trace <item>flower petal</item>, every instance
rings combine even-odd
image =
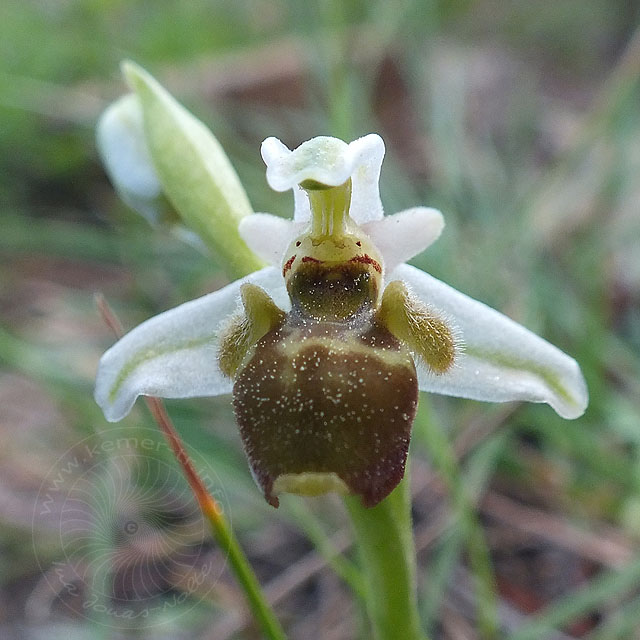
[[[382,218],[383,213],[378,184],[381,166],[385,151],[384,143],[378,134],[370,134],[348,144],[336,138],[322,136],[311,139],[291,152],[278,138],[270,137],[263,142],[261,150],[263,158],[267,166],[267,181],[275,191],[295,190],[295,220],[301,222],[310,220],[310,209],[304,193],[297,186],[306,180],[312,180],[330,186],[338,186],[352,178],[352,195],[350,215],[357,224],[361,224]]]
[[[415,207],[363,225],[363,229],[383,256],[385,267],[389,272],[400,264],[407,261],[424,250],[438,239],[444,227],[444,220],[441,213],[436,209],[421,207]]]
[[[217,361],[218,336],[222,323],[236,310],[239,300],[239,289],[243,283],[250,282],[265,289],[283,309],[288,310],[290,305],[279,269],[267,267],[221,289],[151,318],[127,334],[102,356],[96,379],[95,398],[109,421],[119,421],[129,412],[139,394],[176,398],[182,397],[213,396],[231,392],[232,383],[220,372]]]
[[[293,189],[294,197],[294,221],[305,225],[309,223],[311,219],[311,208],[309,198],[307,192],[297,184]]]
[[[383,218],[383,209],[379,193],[379,180],[381,167],[385,152],[385,146],[381,137],[376,134],[369,134],[351,143],[349,147],[352,158],[352,199],[350,211],[351,218],[359,225]]]
[[[293,151],[289,151],[283,143],[274,137],[267,138],[262,144],[261,150],[263,158],[267,166],[266,177],[271,188],[277,191],[286,191],[306,180],[313,180],[329,186],[337,186],[343,183],[351,176],[352,168],[349,162],[348,145],[339,139],[326,136],[319,136],[303,143]]]
[[[119,99],[107,108],[100,118],[96,133],[98,150],[105,168],[113,184],[124,201],[151,222],[158,222],[163,216],[164,211],[170,208],[164,197],[160,181],[154,167],[144,135],[142,108],[138,97],[134,94],[128,94]]]
[[[302,226],[290,220],[264,213],[258,213],[243,218],[239,225],[239,233],[250,249],[262,259],[273,265],[281,266],[285,250],[292,239],[302,231]]]
[[[519,400],[548,403],[563,418],[576,418],[583,414],[588,403],[588,393],[584,379],[576,361],[552,345],[502,314],[467,296],[427,274],[409,265],[400,265],[389,275],[389,280],[400,279],[406,282],[423,302],[443,312],[458,327],[464,344],[464,351],[450,371],[441,375],[431,373],[423,367],[418,366],[419,384],[421,390],[472,399],[497,402]]]

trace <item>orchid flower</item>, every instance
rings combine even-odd
[[[492,402],[522,400],[547,403],[563,418],[577,418],[584,412],[588,400],[585,382],[575,360],[509,318],[406,263],[436,240],[444,227],[442,214],[434,209],[419,207],[384,216],[378,184],[385,146],[379,135],[371,134],[349,143],[330,137],[315,137],[292,151],[274,137],[261,144],[268,184],[277,191],[294,190],[294,213],[292,221],[264,213],[243,216],[238,229],[249,248],[269,265],[212,293],[151,318],[127,334],[102,356],[98,370],[95,397],[110,422],[124,418],[140,394],[172,398],[233,394],[234,409],[253,475],[270,503],[277,507],[280,492],[314,495],[333,490],[358,494],[366,506],[376,505],[402,480],[419,390]]]

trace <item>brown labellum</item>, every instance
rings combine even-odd
[[[360,495],[365,506],[373,506],[390,493],[403,477],[418,394],[414,362],[406,347],[381,325],[372,320],[358,322],[356,326],[332,322],[306,322],[290,314],[285,321],[260,340],[249,360],[236,377],[234,387],[234,407],[242,438],[253,472],[267,499],[273,506],[279,506],[275,492],[281,479],[298,475],[338,478],[350,492]]]

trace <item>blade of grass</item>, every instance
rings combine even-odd
[[[365,593],[365,584],[360,570],[337,549],[326,534],[321,524],[305,503],[298,499],[289,499],[283,495],[281,503],[291,514],[299,526],[303,529],[305,534],[335,573],[351,588],[355,595],[364,601]]]
[[[437,612],[447,592],[447,587],[451,580],[464,547],[464,528],[454,526],[457,519],[454,517],[450,523],[441,544],[441,548],[436,552],[426,582],[421,604],[421,610],[425,619],[433,626],[436,622]],[[474,504],[484,494],[485,488],[495,468],[498,458],[503,452],[505,443],[508,433],[504,432],[493,435],[483,443],[470,455],[464,479],[465,486],[473,488],[472,500]],[[415,440],[420,441],[419,435]]]
[[[430,563],[428,575],[424,581],[425,585],[421,600],[421,612],[428,628],[432,633],[437,622],[438,612],[446,595],[448,586],[458,563],[463,549],[464,541],[462,528],[452,526],[444,535],[439,548],[434,555],[434,560]]]
[[[420,406],[414,427],[417,437],[422,440],[434,464],[443,477],[451,493],[454,509],[461,525],[469,556],[469,560],[474,578],[477,601],[476,613],[480,632],[485,639],[497,638],[499,629],[495,583],[489,551],[480,522],[473,506],[473,499],[466,487],[467,483],[457,461],[453,447],[442,430],[438,428],[428,411],[427,403],[423,401]]]
[[[559,195],[571,183],[570,176],[584,160],[600,138],[606,135],[617,115],[621,106],[632,94],[637,87],[640,79],[640,26],[634,32],[616,66],[608,77],[596,99],[592,108],[585,117],[575,143],[566,151],[564,155],[536,185],[525,199],[529,204],[525,208],[524,218],[529,219],[529,226],[534,232],[533,241],[544,245],[553,243],[564,237],[559,228],[564,224],[564,219],[555,205]]]

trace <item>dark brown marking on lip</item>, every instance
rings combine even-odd
[[[321,264],[323,261],[309,256],[305,256],[301,259],[303,263],[309,262]]]
[[[283,268],[283,272],[282,273],[283,277],[285,276],[287,272],[291,267],[296,257],[295,253],[285,264]]]
[[[357,263],[368,264],[372,266],[377,272],[382,273],[382,269],[381,265],[367,254],[360,256],[355,256],[348,261]]]

